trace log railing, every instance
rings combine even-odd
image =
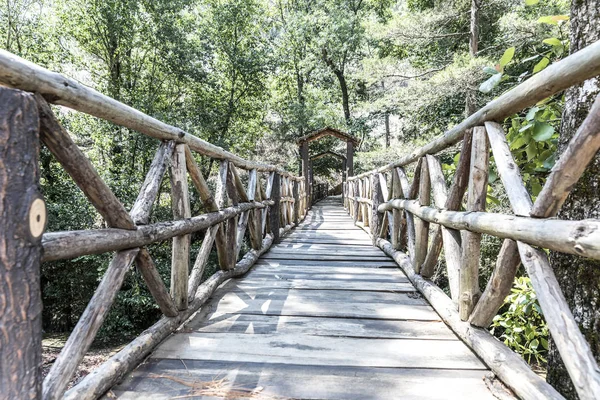
[[[600,399],[600,369],[565,300],[544,248],[600,260],[600,220],[569,221],[554,218],[566,198],[600,147],[600,97],[596,100],[589,114],[554,166],[541,192],[533,202],[523,183],[517,164],[513,158],[501,122],[507,117],[571,86],[600,75],[600,41],[556,63],[494,100],[443,135],[394,163],[349,178],[345,188],[346,208],[357,224],[369,232],[375,244],[396,260],[416,287],[421,291],[444,320],[520,398],[563,398],[553,388],[531,371],[525,362],[488,333],[487,328],[509,294],[519,263],[523,264],[530,278],[553,339],[581,399]],[[513,211],[511,215],[485,212],[490,150]],[[504,239],[493,273],[484,291],[480,293],[478,273],[482,233]],[[437,153],[448,149],[462,139],[461,157],[449,188],[446,183]],[[449,283],[449,297],[431,281],[442,250]]]
[[[0,87],[0,164],[13,175],[6,181],[3,167],[0,173],[0,210],[16,210],[0,234],[3,243],[8,240],[7,262],[0,260],[0,273],[15,293],[27,293],[28,298],[16,295],[2,304],[11,312],[1,313],[0,325],[16,333],[1,343],[2,390],[9,398],[92,399],[100,396],[146,356],[153,348],[199,308],[222,282],[246,272],[261,255],[287,231],[304,219],[307,208],[305,180],[292,175],[275,166],[246,160],[62,76],[25,61],[7,52],[0,51],[0,84],[7,87]],[[135,203],[129,212],[102,179],[92,164],[55,117],[48,102],[69,107],[159,139],[157,151]],[[58,260],[115,251],[101,282],[42,385],[39,368],[41,357],[41,332],[39,278],[39,261]],[[68,392],[67,385],[94,339],[116,297],[127,272],[135,263],[164,316],[157,322]],[[39,181],[39,141],[45,145],[76,183],[106,222],[107,229],[43,233],[45,225],[45,205],[38,191]],[[150,215],[167,168],[169,168],[173,221],[149,224]],[[171,286],[165,287],[146,245],[172,239]],[[219,168],[215,193],[211,191],[196,161],[194,153],[218,160]],[[188,178],[198,191],[205,214],[191,216]],[[220,270],[202,283],[202,279],[213,244],[217,251]],[[190,264],[190,234],[205,231],[201,247],[194,262]],[[35,321],[23,332],[18,330],[18,319]],[[251,249],[239,257],[247,230]],[[12,269],[14,264],[25,268]]]

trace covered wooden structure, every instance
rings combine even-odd
[[[348,133],[330,127],[326,127],[318,130],[297,139],[297,143],[300,148],[300,153],[302,161],[302,169],[301,173],[304,177],[306,186],[308,190],[306,194],[309,200],[311,195],[310,190],[310,186],[313,179],[311,161],[315,159],[330,155],[344,159],[343,174],[342,173],[344,183],[347,177],[353,175],[353,157],[354,149],[359,143],[358,139]],[[309,156],[309,143],[327,136],[332,136],[346,142],[346,158],[332,151],[320,153],[312,157]]]

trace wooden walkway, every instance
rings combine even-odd
[[[482,378],[489,372],[484,364],[458,339],[414,288],[394,262],[372,245],[367,234],[355,226],[342,207],[340,199],[330,198],[315,205],[305,221],[262,257],[244,278],[231,280],[218,289],[210,302],[176,333],[160,345],[146,362],[141,365],[120,385],[112,389],[112,393],[123,399],[215,398],[374,399],[493,399]]]

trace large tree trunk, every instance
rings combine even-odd
[[[600,361],[600,262],[575,256],[552,252],[551,259],[555,273],[572,311],[589,343],[596,360]],[[600,218],[600,185],[598,181],[600,174],[600,156],[596,156],[567,199],[558,217],[564,219]],[[597,77],[567,90],[559,142],[559,152],[562,152],[586,116],[595,98],[600,92],[600,82]],[[600,39],[600,0],[573,0],[571,8],[571,54]],[[548,361],[548,381],[569,400],[578,398],[557,350],[551,340]]]

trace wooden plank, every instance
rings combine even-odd
[[[453,370],[355,367],[275,364],[234,362],[156,359],[150,359],[120,385],[112,391],[120,400],[130,400],[142,398],[185,398],[191,396],[206,398],[215,392],[210,389],[204,391],[196,389],[204,382],[213,382],[218,379],[223,381],[219,397],[255,397],[269,399],[310,399],[314,400],[331,399],[359,400],[372,399],[394,399],[461,400],[472,398],[484,400],[496,399],[487,389],[483,380],[486,371],[476,370]],[[318,382],[318,384],[306,384],[309,382]]]
[[[215,333],[174,334],[162,344],[152,355],[156,358],[192,358],[198,360],[237,361],[238,362],[260,362],[310,365],[394,367],[399,368],[443,368],[481,370],[487,369],[463,343],[456,341],[445,341],[406,339],[379,339],[375,341],[361,338],[334,338],[322,336],[302,336],[281,334],[275,335],[248,335],[231,333],[225,334]]]
[[[320,266],[327,267],[342,266],[365,267],[377,268],[388,267],[396,267],[396,264],[392,260],[372,261],[353,261],[349,260],[345,261],[330,261],[296,260],[275,260],[261,259],[258,263],[258,265],[268,265],[272,266],[291,265],[301,268],[305,266]]]
[[[243,333],[251,335],[272,334],[274,333],[304,335],[342,337],[412,339],[431,340],[459,340],[446,325],[439,321],[386,321],[367,319],[355,319],[311,317],[277,316],[242,314],[226,314],[206,320],[194,319],[186,324],[184,330],[189,331],[213,333]]]
[[[461,319],[465,321],[469,318],[480,297],[479,282],[479,273],[481,234],[469,231],[462,231],[462,264],[460,270],[460,284],[459,311]],[[489,146],[485,127],[474,127],[473,132],[471,159],[471,168],[468,187],[467,212],[476,212],[485,210],[487,194],[488,180]]]
[[[199,317],[215,314],[229,314],[233,313],[300,316],[352,318],[387,319],[396,320],[420,320],[435,321],[440,319],[436,313],[420,299],[413,299],[404,292],[391,293],[381,292],[326,290],[271,289],[267,292],[261,286],[255,289],[247,287],[234,289],[233,284],[223,286],[231,290],[221,290],[213,296],[213,303],[203,311],[199,312]],[[357,298],[371,300],[368,302],[358,301]],[[262,279],[257,282],[265,283]],[[375,301],[380,296],[381,300]]]
[[[177,308],[184,311],[187,308],[188,294],[188,284],[190,240],[191,235],[181,235],[173,238],[171,263],[171,295]],[[191,217],[191,211],[189,199],[189,191],[186,171],[185,148],[185,144],[177,144],[174,149],[171,167],[171,191],[172,207],[174,220],[186,219]]]
[[[370,278],[379,277],[386,277],[392,279],[398,279],[403,281],[405,278],[405,274],[399,269],[395,269],[383,268],[379,269],[356,267],[350,267],[346,266],[342,267],[331,267],[326,269],[316,266],[305,266],[301,269],[294,266],[264,266],[258,266],[251,271],[250,274],[257,273],[291,273],[301,275],[326,274],[351,274],[357,278],[357,279],[363,276]]]
[[[366,256],[354,255],[350,256],[346,255],[330,255],[316,254],[312,252],[308,254],[304,253],[295,254],[292,258],[288,255],[280,254],[267,254],[260,259],[287,260],[310,260],[333,261],[381,261],[390,260],[388,256],[383,255],[371,256]]]
[[[238,283],[239,289],[254,289],[258,290],[283,289],[316,290],[339,290],[350,291],[393,292],[415,293],[415,289],[411,284],[404,282],[384,282],[373,280],[368,281],[356,279],[351,280],[333,279],[266,279],[262,277],[253,280],[251,276]]]

